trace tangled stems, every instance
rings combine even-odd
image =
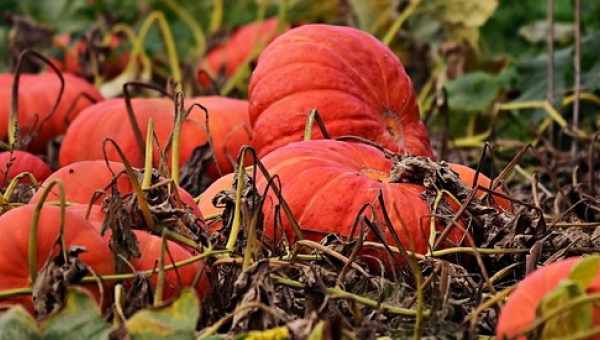
[[[360,295],[348,292],[340,288],[337,287],[333,288],[325,288],[325,292],[329,295],[330,298],[347,299],[352,300],[360,304],[377,309],[378,308],[390,313],[399,315],[410,316],[417,316],[417,311],[384,303],[379,303],[378,301],[367,298]],[[304,289],[305,285],[301,282],[280,276],[274,275],[273,277],[276,282],[293,288]],[[425,310],[421,312],[424,317],[428,317],[431,311]]]
[[[132,279],[139,275],[146,277],[150,277],[156,273],[156,269],[152,269],[134,273],[118,274],[107,275],[87,276],[82,279],[81,283],[91,283],[98,282],[99,279],[104,282],[115,281],[122,281]],[[164,272],[177,269],[200,261],[209,257],[214,257],[230,253],[228,250],[215,250],[209,249],[202,253],[174,263],[164,266]],[[32,287],[24,287],[22,288],[18,288],[0,291],[0,299],[13,297],[20,295],[27,295],[32,293]]]

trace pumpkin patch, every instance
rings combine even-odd
[[[200,0],[124,1],[21,1],[1,3],[0,34],[0,339],[196,339],[200,340],[369,339],[582,339],[600,339],[600,88],[598,48],[600,44],[599,1],[402,0],[246,1]]]

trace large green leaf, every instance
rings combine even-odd
[[[163,307],[142,310],[133,315],[126,323],[126,327],[131,339],[195,339],[195,328],[200,313],[198,297],[192,289],[184,289],[181,294],[180,297],[171,304]]]
[[[44,339],[54,339],[59,340],[78,339],[95,340],[108,339],[109,335],[112,330],[111,325],[104,320],[101,315],[101,311],[95,301],[88,292],[80,288],[69,288],[65,302],[65,305],[59,312],[52,315],[42,323],[42,328],[44,332]]]
[[[20,306],[16,306],[1,314],[0,317],[0,340],[11,340],[15,339],[32,340],[42,339],[36,322],[29,313]]]
[[[113,328],[102,318],[100,310],[92,296],[85,289],[72,287],[68,289],[64,306],[58,311],[39,324],[35,321],[31,315],[20,306],[15,306],[0,316],[0,340],[17,339],[33,340],[37,339],[58,340],[80,339],[93,340],[101,340],[108,339]]]
[[[519,76],[515,85],[517,89],[521,91],[520,97],[516,100],[539,100],[545,98],[547,85],[547,63],[548,55],[544,53],[532,58],[525,58],[516,62],[515,68]],[[600,50],[600,32],[596,32],[585,36],[582,40],[582,83],[583,87],[591,91],[600,89],[599,75],[600,67],[600,59],[598,59],[596,51]],[[570,46],[565,48],[557,50],[555,54],[555,82],[556,92],[559,98],[561,97],[573,87],[574,72],[573,71],[573,47]]]

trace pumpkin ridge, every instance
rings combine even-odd
[[[313,45],[321,46],[337,59],[336,61],[348,68],[357,78],[362,84],[364,88],[368,89],[372,98],[376,101],[381,99],[378,93],[376,88],[368,81],[361,76],[360,72],[358,72],[354,66],[340,57],[340,53],[337,53],[333,47],[334,46],[329,46],[326,39],[320,41],[313,41]],[[353,33],[354,29],[346,27],[343,28],[335,26],[337,27],[331,27],[335,35],[343,35],[348,34],[347,32]],[[379,59],[370,53],[375,59]],[[371,52],[369,48],[364,49]],[[315,38],[312,35],[308,38]],[[373,38],[370,34],[366,34],[372,38]],[[323,25],[313,25],[316,26],[325,26]],[[362,45],[361,47],[367,47]],[[314,26],[312,25],[306,25],[309,26]]]
[[[350,77],[342,70],[338,67],[333,66],[335,65],[324,64],[318,61],[292,61],[278,66],[269,68],[268,73],[259,79],[263,81],[271,76],[275,77],[278,75],[274,72],[280,71],[286,68],[291,66],[306,65],[318,65],[321,67],[333,70],[338,74],[339,74],[343,77],[347,78],[350,83],[356,84],[357,80]],[[368,102],[374,106],[378,106],[382,104],[379,103],[379,96],[371,94],[367,94],[366,91],[360,93],[365,93],[365,97],[364,98],[358,94],[353,94],[355,98],[361,99],[362,102]],[[341,89],[335,89],[345,93],[349,93],[346,88]],[[317,90],[326,90],[331,88],[314,88],[314,87],[310,89]],[[361,89],[365,91],[365,86],[360,86]],[[269,107],[265,107],[261,112],[266,110]],[[281,98],[279,98],[272,101],[276,101]],[[288,94],[282,96],[284,97],[288,95]],[[298,92],[303,91],[299,90]]]
[[[290,98],[297,95],[304,95],[309,92],[326,91],[338,92],[344,95],[357,99],[361,103],[366,102],[362,98],[355,94],[341,89],[329,87],[320,87],[316,88],[309,88],[298,90],[294,90],[289,93],[284,94],[275,99],[270,100],[269,104],[263,108],[254,119],[252,119],[251,125],[254,126],[257,124],[264,112],[268,111],[272,106],[278,103],[283,100]],[[374,120],[373,117],[368,117]]]

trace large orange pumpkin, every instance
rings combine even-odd
[[[389,182],[392,163],[380,150],[364,144],[343,142],[331,140],[313,140],[289,144],[276,150],[264,157],[262,161],[272,176],[278,175],[281,182],[283,196],[300,226],[305,238],[315,240],[321,239],[325,234],[334,233],[343,237],[350,237],[352,226],[361,208],[366,204],[372,204],[378,221],[384,221],[383,211],[377,199],[379,192],[382,191],[387,212],[394,228],[405,248],[421,253],[426,252],[430,225],[430,209],[422,194],[426,188],[415,184]],[[270,190],[263,207],[264,217],[264,232],[268,239],[281,239],[283,231],[292,242],[296,239],[291,227],[291,223],[283,212],[281,212],[281,230],[274,230],[275,221],[274,206],[278,201],[277,196]],[[458,244],[463,234],[458,228],[453,228],[447,238],[448,243]],[[387,242],[391,245],[396,245],[388,228],[381,226],[385,231]],[[467,168],[460,168],[458,174],[462,179],[474,171]],[[257,185],[261,192],[265,188],[266,179],[260,176],[257,180]],[[369,239],[376,240],[374,235],[368,234]],[[485,180],[484,176],[480,175],[481,180]],[[468,187],[473,183],[465,183]]]
[[[113,138],[121,148],[133,166],[142,167],[144,156],[137,143],[134,132],[129,123],[124,99],[111,99],[87,108],[73,123],[66,133],[60,152],[60,165],[65,165],[78,161],[103,159],[103,142],[105,138]],[[250,136],[248,129],[247,102],[223,97],[200,97],[186,100],[186,105],[197,103],[204,105],[209,112],[209,127],[218,164],[210,167],[207,172],[216,179],[219,172],[227,173],[233,170],[229,159],[236,157],[240,147],[249,142]],[[167,98],[150,98],[148,99],[133,99],[132,103],[136,120],[145,137],[149,119],[155,122],[155,131],[161,148],[165,147],[174,125],[174,104]],[[180,163],[184,164],[192,156],[194,149],[207,143],[209,138],[206,133],[204,112],[195,109],[183,124],[180,139]],[[106,149],[108,160],[120,161],[118,154],[110,144]],[[155,167],[158,163],[158,151],[155,147]]]
[[[35,137],[29,146],[34,150],[44,150],[48,141],[64,133],[72,120],[85,108],[91,105],[90,100],[81,94],[86,95],[94,101],[102,101],[102,96],[94,86],[82,79],[69,74],[63,74],[65,82],[64,92],[57,109],[52,116],[48,117],[60,92],[60,82],[56,75],[50,72],[38,74],[21,74],[19,89],[19,106],[18,123],[22,133],[30,134],[34,133]],[[7,137],[13,78],[13,74],[0,74],[0,123],[0,138],[3,139]],[[36,131],[31,130],[37,127]]]
[[[498,339],[510,338],[513,339],[527,329],[535,319],[538,306],[544,297],[559,285],[560,282],[568,278],[571,271],[581,259],[580,257],[575,257],[553,263],[537,270],[518,283],[517,288],[512,292],[501,311],[496,330],[496,335]],[[600,275],[597,275],[591,284],[587,288],[588,293],[595,293],[600,292]],[[597,308],[594,312],[594,325],[600,325],[600,312]],[[600,336],[596,336],[589,339],[599,340]],[[525,337],[518,337],[519,340],[525,339]]]
[[[0,217],[0,277],[0,290],[30,287],[30,274],[28,270],[28,242],[35,206],[30,204],[9,211]],[[67,210],[65,216],[64,235],[67,248],[75,245],[85,247],[87,251],[79,255],[82,262],[90,266],[97,274],[104,275],[113,273],[113,263],[111,254],[107,244],[100,236],[97,230],[80,216]],[[38,227],[37,242],[37,266],[39,271],[51,255],[58,255],[52,251],[59,234],[60,226],[60,207],[47,205],[42,208]],[[23,304],[27,309],[32,310],[32,303],[31,296],[22,296],[2,301],[0,303],[16,303]],[[93,285],[89,285],[98,299],[99,296]]]
[[[203,71],[215,79],[220,75],[228,77],[232,76],[238,68],[241,65],[251,56],[255,49],[263,47],[271,41],[277,36],[277,18],[272,18],[261,22],[254,22],[243,26],[234,32],[228,40],[211,50],[202,61],[198,67],[197,78],[200,84],[205,87],[211,84]]]
[[[370,139],[394,151],[417,155],[432,156],[426,128],[420,120],[412,84],[397,56],[388,48],[368,33],[349,27],[315,24],[301,26],[285,33],[276,39],[264,50],[252,75],[249,88],[250,118],[254,132],[253,144],[261,156],[285,144],[301,140],[308,112],[314,108],[318,109],[331,136],[355,135]],[[313,135],[320,136],[319,130],[315,127]]]

